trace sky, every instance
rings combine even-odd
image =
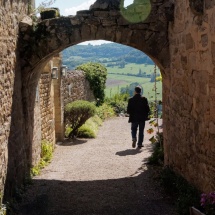
[[[50,6],[51,7],[56,7],[60,9],[60,14],[64,16],[72,15],[76,15],[76,12],[81,10],[85,10],[89,9],[90,5],[91,5],[97,0],[56,0],[55,3]],[[105,43],[110,43],[107,41],[102,40],[98,40],[96,41],[87,41],[80,44],[86,44],[99,45]],[[42,2],[49,2],[49,0],[35,0],[36,5],[36,9]],[[125,0],[124,7],[133,3],[133,0]]]

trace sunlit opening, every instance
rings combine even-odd
[[[124,6],[125,8],[130,5],[133,4],[134,0],[125,0],[124,2]]]

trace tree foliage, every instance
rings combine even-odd
[[[121,94],[129,94],[129,96],[133,96],[134,94],[134,88],[137,86],[141,86],[142,89],[141,94],[145,93],[144,92],[144,91],[143,87],[137,82],[133,82],[135,83],[132,83],[129,85],[125,87],[122,87],[120,91]]]
[[[94,63],[90,62],[81,65],[76,68],[77,70],[81,70],[85,72],[86,78],[89,81],[91,90],[93,90],[93,93],[96,99],[98,105],[102,104],[104,102],[105,94],[105,88],[107,76],[107,70],[105,67],[98,63]]]
[[[74,138],[74,137],[77,133],[79,128],[91,117],[95,115],[96,109],[95,105],[94,104],[87,101],[79,100],[78,100],[71,103],[68,103],[65,107],[64,117],[67,124],[71,127],[71,131],[68,136],[70,138]]]
[[[63,51],[63,64],[67,65],[70,69],[73,69],[84,62],[98,62],[110,67],[114,66],[118,66],[122,68],[127,64],[131,63],[142,64],[148,64],[153,65],[154,63],[147,55],[140,51],[131,47],[115,43],[106,43],[108,44],[103,44],[94,46],[89,44],[90,45],[76,45],[68,48]]]

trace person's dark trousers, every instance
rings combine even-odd
[[[144,135],[145,121],[141,122],[132,122],[131,124],[131,128],[132,140],[136,139],[137,141],[137,130],[139,126],[138,144],[138,146],[142,146],[143,144]]]

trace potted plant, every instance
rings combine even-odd
[[[201,194],[201,199],[200,201],[202,209],[203,212],[200,211],[194,207],[190,208],[190,215],[215,215],[215,192],[211,192],[207,194],[205,193]]]
[[[208,215],[215,215],[215,191],[213,192],[211,192],[208,194],[203,193],[201,196],[201,205],[203,208],[205,214]]]

